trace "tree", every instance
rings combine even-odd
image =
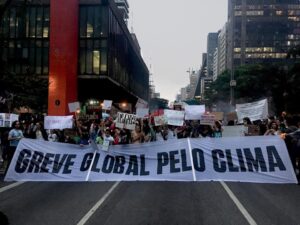
[[[48,86],[48,79],[36,75],[29,72],[25,75],[19,75],[12,73],[2,73],[0,77],[0,88],[1,92],[0,95],[10,99],[6,105],[2,105],[2,111],[11,111],[15,108],[19,108],[23,106],[31,108],[40,111],[44,110],[47,104]]]
[[[208,101],[213,103],[214,102],[220,101],[229,102],[230,90],[230,85],[229,87],[230,80],[230,78],[231,80],[229,71],[225,71],[221,74],[220,74],[215,82],[211,83],[210,90],[210,94],[206,94],[205,96],[208,100]]]
[[[235,97],[237,103],[243,103],[255,101],[264,98],[271,98],[275,109],[275,113],[278,114],[282,111],[285,110],[291,113],[300,113],[300,106],[297,99],[300,94],[300,63],[296,63],[290,68],[283,65],[270,65],[272,64],[257,65],[241,66],[235,70],[235,78],[237,82],[237,86],[235,88]],[[211,86],[212,90],[212,94],[209,100],[215,103],[219,101],[227,101],[229,104],[229,92],[230,74],[227,72],[223,72]]]

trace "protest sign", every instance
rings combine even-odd
[[[203,125],[209,125],[213,126],[215,122],[215,115],[213,114],[203,114],[202,116],[201,114],[200,124]]]
[[[154,116],[154,122],[155,126],[161,126],[165,124],[166,122],[165,116]]]
[[[18,114],[4,113],[0,113],[0,127],[12,127],[12,123],[15,121],[18,121],[19,117],[19,115]]]
[[[78,102],[71,102],[73,103],[68,103],[69,112],[72,113],[73,112],[77,112],[75,111],[80,110],[80,103]]]
[[[136,110],[136,114],[137,118],[143,118],[149,116],[149,108],[137,108]]]
[[[215,115],[215,120],[221,121],[224,120],[224,113],[222,112],[211,112],[211,114]]]
[[[107,110],[111,110],[112,104],[112,100],[104,100],[103,103],[102,109]]]
[[[169,125],[178,126],[182,126],[184,121],[184,111],[170,110],[166,110],[165,108],[164,113],[164,115],[168,124]]]
[[[73,116],[46,116],[44,119],[44,128],[47,129],[61,129],[59,130],[65,129],[69,129],[73,127]]]
[[[133,130],[135,129],[136,115],[132,114],[130,114],[118,112],[116,120],[116,127],[123,129],[123,128],[131,130]]]
[[[115,181],[119,180],[130,181],[150,181],[231,181],[265,183],[297,183],[297,181],[284,141],[276,136],[260,136],[255,137],[221,138],[213,139],[209,138],[193,139],[173,139],[169,141],[165,141],[163,145],[159,142],[152,142],[144,144],[120,145],[110,146],[110,151],[95,150],[92,145],[81,147],[77,145],[28,139],[21,139],[13,158],[4,181],[85,181],[88,175],[90,181]]]
[[[186,105],[185,108],[185,120],[199,120],[201,119],[201,115],[205,113],[205,105]]]
[[[148,102],[140,98],[138,98],[138,100],[135,106],[136,110],[138,108],[149,108],[149,106]]]
[[[239,124],[243,122],[243,118],[247,117],[252,121],[258,120],[262,120],[268,118],[268,104],[267,99],[263,99],[265,100],[262,100],[250,103],[240,104],[236,104],[236,110]]]
[[[245,128],[247,128],[243,125],[239,125],[235,126],[223,126],[222,137],[236,137],[245,136]]]

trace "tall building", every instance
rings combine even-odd
[[[27,2],[20,0],[16,0],[5,13],[1,21],[0,38],[0,59],[10,72],[25,76],[29,68],[34,75],[44,77],[49,80],[48,103],[48,115],[68,115],[68,103],[76,101],[86,102],[90,99],[105,100],[112,100],[117,103],[126,101],[134,106],[138,99],[149,100],[149,71],[141,56],[140,51],[132,37],[114,1],[109,0],[32,0]],[[2,68],[0,73],[5,73]]]
[[[226,70],[227,58],[227,43],[228,35],[227,22],[223,27],[219,33],[218,38],[218,72],[217,76]]]
[[[218,33],[209,33],[207,39],[207,75],[209,76],[213,76],[213,60],[215,49],[217,48],[218,38]]]
[[[129,17],[129,5],[127,0],[115,0],[115,2],[120,11],[125,22],[127,24]]]
[[[194,94],[194,98],[202,98],[203,93],[202,93],[201,89],[201,85],[202,79],[207,77],[207,53],[202,53],[202,64],[199,71],[199,74],[195,90]]]
[[[191,72],[190,70],[189,78],[190,82],[189,86],[190,90],[188,93],[187,99],[194,99],[194,95],[196,88],[199,76],[199,71],[196,71],[192,70]]]
[[[214,53],[213,62],[213,81],[215,81],[216,80],[219,73],[219,52],[218,48],[216,48]]]
[[[300,5],[299,0],[229,0],[228,3],[228,53],[227,68],[232,69],[241,65],[261,63],[271,63],[285,61],[288,50],[293,47],[300,44]]]

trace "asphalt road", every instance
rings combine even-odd
[[[143,225],[174,224],[182,225],[197,224],[211,225],[230,224],[295,225],[300,224],[300,186],[293,184],[276,185],[266,184],[240,183],[201,182],[197,183],[191,182],[109,182],[80,183],[48,182],[4,183],[0,181],[0,209],[8,218],[11,225],[97,225],[101,224],[114,225],[134,225],[139,224]],[[18,185],[5,190],[10,185]]]

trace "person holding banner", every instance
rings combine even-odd
[[[12,128],[9,132],[8,137],[9,145],[9,149],[7,153],[7,166],[5,170],[5,176],[6,174],[8,169],[14,154],[18,144],[19,144],[19,141],[24,137],[20,126],[20,122],[18,121],[14,121],[12,124]]]

